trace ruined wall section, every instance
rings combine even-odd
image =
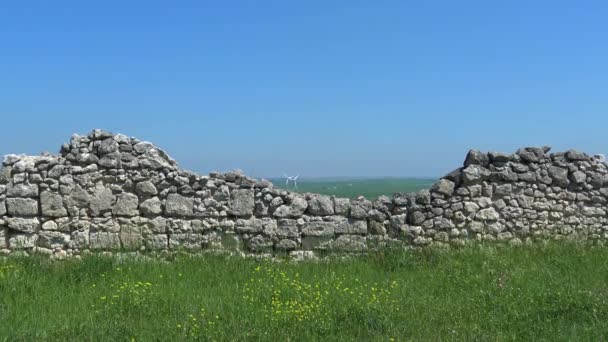
[[[374,200],[338,198],[315,194],[300,194],[274,188],[269,181],[252,179],[237,172],[214,173],[204,176],[179,169],[175,161],[153,144],[122,135],[96,130],[86,136],[74,135],[69,143],[62,146],[59,155],[24,156],[11,154],[5,157],[0,173],[0,250],[6,254],[15,251],[38,252],[60,256],[77,255],[86,250],[106,250],[153,251],[182,249],[194,252],[209,250],[227,250],[245,254],[289,254],[299,257],[310,257],[323,251],[344,253],[360,252],[389,245],[467,244],[477,241],[502,241],[517,244],[536,239],[574,238],[604,240],[608,229],[606,202],[608,195],[608,171],[605,163],[599,158],[572,151],[550,154],[548,148],[524,148],[511,155],[470,151],[462,167],[443,177],[430,189],[414,194],[396,194],[391,198],[382,196]]]
[[[601,240],[608,237],[608,221],[606,209],[608,194],[608,169],[602,156],[591,156],[572,150],[562,153],[549,153],[550,147],[536,148],[520,148],[515,154],[507,154],[494,152],[484,153],[473,150],[468,153],[463,167],[455,170],[441,179],[428,191],[423,191],[416,195],[407,197],[407,204],[409,212],[407,234],[413,244],[448,243],[463,244],[470,240],[507,241],[514,244],[541,239],[556,239],[567,238]]]

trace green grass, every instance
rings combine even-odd
[[[478,340],[485,341],[532,340],[537,341],[606,340],[608,336],[608,249],[585,247],[573,244],[552,244],[544,247],[499,248],[479,247],[446,250],[432,249],[380,253],[357,259],[325,262],[281,263],[208,255],[200,257],[176,256],[169,261],[158,258],[148,261],[90,256],[80,260],[54,261],[39,257],[1,259],[0,264],[0,340],[13,341],[57,340],[85,341],[246,340],[262,341],[275,340],[329,341],[338,340],[402,341],[407,340]]]
[[[413,192],[428,188],[435,182],[435,179],[429,178],[375,178],[371,179],[359,178],[326,178],[314,179],[302,179],[298,181],[297,192],[305,192],[318,193],[328,195],[334,195],[338,197],[342,197],[355,198],[361,195],[369,199],[374,199],[381,195],[385,195],[390,197],[396,192],[400,192],[404,193]],[[291,190],[296,190],[291,183],[287,187],[284,179],[278,178],[270,179],[276,187]]]

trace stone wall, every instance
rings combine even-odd
[[[5,254],[17,250],[34,251],[60,256],[77,255],[86,250],[186,250],[194,252],[206,250],[227,250],[247,254],[290,254],[297,257],[311,257],[321,252],[360,252],[393,244],[398,245],[463,244],[478,240],[498,240],[516,244],[537,239],[554,239],[564,237],[599,240],[607,238],[606,200],[608,196],[608,169],[602,160],[576,151],[548,154],[549,148],[524,148],[511,155],[470,151],[462,167],[445,176],[430,189],[414,194],[395,194],[392,198],[381,196],[373,201],[363,198],[352,200],[313,194],[300,194],[274,188],[269,181],[249,178],[237,172],[217,173],[201,176],[178,168],[176,162],[153,144],[122,135],[96,130],[87,136],[74,135],[69,143],[62,146],[59,155],[26,156],[10,155],[5,157],[0,174],[0,248]]]

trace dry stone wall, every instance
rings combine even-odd
[[[60,257],[79,254],[87,250],[160,251],[181,249],[193,252],[208,250],[232,251],[244,254],[288,254],[301,258],[329,252],[356,253],[389,245],[408,246],[463,244],[479,241],[504,241],[514,244],[540,239],[577,238],[601,241],[607,237],[608,225],[606,202],[608,195],[608,169],[602,159],[571,150],[565,153],[548,154],[549,148],[523,148],[513,154],[469,152],[463,166],[442,178],[428,190],[413,194],[396,194],[391,198],[382,196],[372,201],[361,197],[353,200],[314,194],[300,194],[274,188],[269,181],[252,179],[238,172],[214,173],[204,176],[180,169],[175,161],[153,144],[123,135],[96,130],[86,136],[73,135],[70,142],[61,147],[60,154],[35,156],[7,155],[0,171],[0,249],[5,253],[18,251],[47,253]]]

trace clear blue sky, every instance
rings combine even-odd
[[[300,173],[305,176],[439,176],[460,165],[468,149],[511,151],[526,145],[552,145],[556,151],[574,147],[590,153],[608,153],[608,3],[604,1],[248,1],[25,1],[0,1],[0,154],[54,152],[75,132],[84,134],[97,127],[153,141],[171,155],[185,168],[201,172],[239,168],[256,177]]]

